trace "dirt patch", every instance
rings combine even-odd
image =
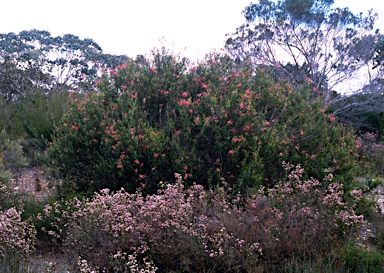
[[[19,174],[14,176],[11,182],[11,188],[15,193],[20,194],[25,194],[32,195],[38,201],[44,201],[47,197],[53,193],[53,186],[52,181],[48,180],[45,175],[46,171],[44,169],[40,169],[36,167],[29,167],[31,168],[26,168],[22,170]]]

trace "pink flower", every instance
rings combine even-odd
[[[188,100],[180,100],[179,103],[180,106],[189,106],[190,105],[190,101]]]
[[[114,77],[118,76],[117,75],[116,71],[113,69],[110,71],[110,74]]]
[[[234,143],[241,142],[241,138],[235,137],[234,136],[233,141]]]
[[[115,68],[118,70],[119,70],[123,69],[127,67],[127,64],[121,64],[123,65],[119,65]]]
[[[229,150],[228,154],[233,155],[235,152],[233,150]]]
[[[192,177],[192,175],[188,173],[186,173],[185,175],[184,173],[184,178],[185,180],[189,178],[190,177]]]

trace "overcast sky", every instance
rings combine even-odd
[[[54,36],[66,34],[73,34],[83,38],[91,38],[100,45],[105,53],[116,54],[125,54],[133,58],[138,54],[146,54],[154,47],[161,46],[159,39],[165,37],[167,47],[174,45],[174,53],[181,52],[193,59],[202,57],[213,48],[219,49],[224,46],[225,34],[232,32],[245,21],[241,11],[250,4],[251,0],[123,0],[112,0],[106,1],[92,0],[8,0],[2,4],[2,14],[0,18],[0,33],[16,32],[33,29],[47,30]],[[348,6],[354,12],[365,12],[371,8],[378,12],[383,11],[382,19],[380,18],[376,27],[384,30],[384,0],[336,0],[336,5],[340,7]]]

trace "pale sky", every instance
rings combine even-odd
[[[251,0],[111,0],[107,1],[95,0],[7,0],[2,6],[2,14],[0,18],[0,33],[16,32],[33,29],[47,30],[54,36],[66,34],[73,34],[83,38],[90,38],[99,44],[105,53],[116,54],[125,54],[132,58],[139,54],[147,55],[152,48],[161,46],[159,41],[163,36],[166,40],[165,47],[174,48],[175,53],[181,52],[192,59],[201,58],[215,47],[218,51],[223,46],[226,39],[225,34],[232,32],[245,21],[241,11],[250,4]],[[383,11],[383,15],[376,26],[384,32],[384,0],[336,0],[336,6],[343,7],[348,6],[354,12],[365,12],[371,8],[378,12]]]

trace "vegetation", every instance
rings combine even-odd
[[[366,119],[367,115],[375,116],[383,114],[383,71],[382,63],[383,35],[373,27],[378,15],[371,10],[367,15],[354,14],[347,8],[334,7],[334,0],[285,0],[279,1],[261,0],[247,6],[243,12],[246,22],[229,35],[226,43],[226,47],[232,56],[240,60],[251,58],[253,62],[271,69],[276,77],[287,80],[296,87],[308,81],[313,89],[312,97],[322,97],[324,104],[332,106],[329,110],[344,122],[348,122],[357,128],[373,124]],[[352,89],[349,86],[355,86],[357,76],[364,84]],[[337,94],[335,90],[341,89],[353,97]]]
[[[89,92],[82,99],[75,98],[61,124],[56,129],[54,141],[48,151],[55,169],[64,180],[59,190],[90,193],[105,188],[117,191],[122,187],[131,192],[141,186],[148,192],[155,192],[160,181],[171,182],[175,173],[182,174],[188,186],[194,182],[213,189],[223,177],[235,192],[245,193],[249,190],[256,190],[261,186],[274,186],[285,174],[281,165],[283,161],[301,165],[307,170],[308,176],[323,177],[325,168],[335,168],[334,174],[349,190],[353,185],[353,179],[358,173],[360,157],[352,131],[336,122],[334,116],[326,114],[318,101],[309,102],[309,92],[304,85],[301,91],[296,91],[286,82],[275,82],[269,74],[249,63],[235,65],[226,55],[214,54],[197,66],[189,66],[185,58],[176,58],[165,52],[153,52],[153,58],[144,65],[128,62],[104,77],[94,92]]]
[[[140,55],[135,59],[105,54],[94,41],[69,34],[53,38],[49,32],[35,30],[0,35],[0,272],[11,272],[382,272],[384,268],[384,229],[382,212],[378,209],[373,190],[382,185],[384,162],[382,88],[383,40],[381,34],[372,30],[376,15],[356,16],[347,9],[332,8],[333,1],[276,1],[262,0],[245,8],[246,23],[226,41],[227,52],[212,52],[196,64],[181,56],[172,54],[166,49],[154,50],[148,59]],[[363,66],[370,66],[376,75],[359,93],[347,96],[338,95],[331,87],[348,79]],[[29,193],[20,191],[19,172],[31,166],[49,168],[50,172],[36,178]],[[286,63],[276,57],[275,50],[279,47],[285,49],[292,59]],[[61,268],[46,259],[59,254],[63,259]],[[39,257],[43,245],[51,255]],[[374,233],[371,238],[361,234]]]
[[[140,190],[133,194],[127,193],[123,190],[113,193],[107,190],[95,195],[91,200],[85,199],[81,201],[73,199],[63,205],[58,202],[47,206],[39,217],[43,221],[50,224],[50,228],[45,230],[74,257],[80,257],[94,267],[108,269],[124,268],[128,255],[151,261],[162,271],[193,272],[260,272],[279,268],[285,265],[287,257],[292,256],[303,260],[315,257],[333,247],[351,231],[364,223],[363,216],[355,215],[354,210],[356,203],[362,196],[359,190],[353,191],[348,205],[342,201],[343,197],[342,185],[333,181],[331,172],[321,182],[313,178],[304,181],[302,168],[284,164],[288,177],[272,189],[247,197],[239,195],[232,197],[230,189],[226,186],[218,188],[214,191],[205,191],[201,185],[195,185],[187,189],[183,187],[182,175],[176,174],[177,181],[175,185],[163,185],[155,195],[144,196]],[[323,191],[321,184],[329,184]],[[68,207],[76,209],[68,213]]]

